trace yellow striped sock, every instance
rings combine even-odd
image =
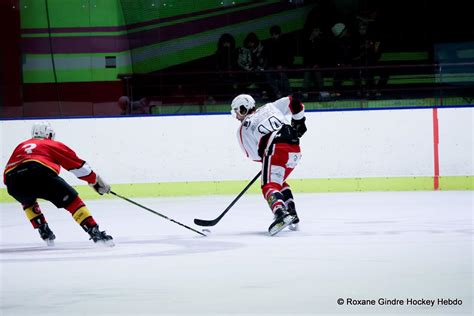
[[[72,215],[75,221],[76,221],[80,226],[82,222],[89,217],[93,216],[92,215],[86,206],[82,206],[73,213],[75,214]]]
[[[24,210],[27,217],[30,221],[41,215],[42,215],[41,209],[37,208],[37,212],[35,212],[35,205],[32,206],[25,209]]]

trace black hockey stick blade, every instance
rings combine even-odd
[[[199,226],[213,226],[217,224],[220,220],[222,217],[223,216],[219,216],[219,217],[213,220],[208,220],[198,219],[194,219],[194,223]]]
[[[212,226],[216,225],[231,208],[240,198],[260,176],[261,175],[261,171],[259,171],[257,175],[252,179],[242,191],[218,217],[212,220],[194,219],[194,223],[199,226]]]

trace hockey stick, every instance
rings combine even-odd
[[[133,204],[146,210],[170,221],[186,228],[199,234],[203,236],[207,236],[207,235],[186,225],[172,219],[162,214],[151,209],[136,202],[118,194],[113,191],[110,191],[110,193]]]
[[[261,175],[261,171],[258,172],[258,173],[242,191],[230,204],[223,212],[221,215],[216,218],[212,220],[210,220],[194,219],[194,223],[197,225],[202,226],[213,226],[217,224],[222,218],[231,208],[240,198],[249,188],[260,176]]]

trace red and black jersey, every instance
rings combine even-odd
[[[80,179],[92,184],[96,182],[96,175],[87,163],[87,162],[79,158],[74,151],[61,142],[56,141],[49,139],[44,139],[32,138],[21,143],[16,147],[5,168],[4,175],[4,183],[5,181],[5,176],[7,173],[23,163],[33,161],[37,162],[51,169],[58,174],[59,174],[61,167],[71,172]]]

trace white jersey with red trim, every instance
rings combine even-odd
[[[293,106],[293,102],[291,97],[285,97],[270,103],[268,103],[258,109],[253,113],[246,116],[237,132],[237,137],[240,145],[246,156],[255,161],[261,161],[262,159],[259,154],[259,149],[260,143],[265,135],[271,134],[268,139],[266,136],[267,144],[262,144],[266,146],[271,143],[276,134],[284,124],[291,124],[291,116],[295,119],[300,119],[304,117],[304,107],[300,102],[297,106]]]

